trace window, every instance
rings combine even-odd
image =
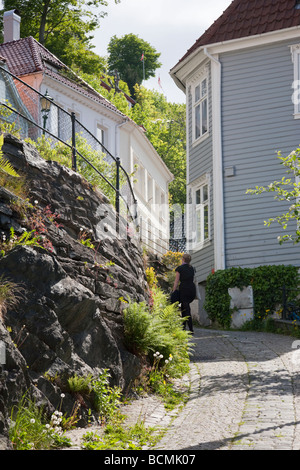
[[[147,200],[148,198],[148,203],[153,203],[153,180],[150,174],[147,174],[147,189],[148,195]]]
[[[292,60],[293,58],[294,68],[294,79],[292,87],[293,87],[294,91],[292,94],[292,101],[294,105],[294,116],[296,119],[300,119],[300,45],[293,45],[295,46],[291,46]]]
[[[139,193],[139,195],[143,197],[147,197],[146,193],[145,182],[145,169],[143,165],[142,165],[137,157],[134,157],[134,171],[135,169],[134,186],[135,190]]]
[[[106,133],[107,135],[106,129],[105,129],[101,126],[97,124],[96,136],[97,140],[101,143],[101,145],[105,147],[107,146],[107,141],[106,143],[107,138],[105,137],[107,137]]]
[[[207,183],[202,184],[202,185],[195,189],[194,199],[195,207],[195,243],[198,244],[203,243],[209,239],[209,187]]]
[[[194,141],[198,139],[207,134],[208,130],[208,80],[206,76],[195,86],[193,92],[194,94],[193,99],[194,107],[193,111],[194,115]]]

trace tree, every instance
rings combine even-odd
[[[83,61],[85,72],[99,70],[102,66],[101,59],[92,50],[91,40],[93,31],[99,26],[101,18],[105,16],[105,12],[99,12],[98,7],[107,5],[107,0],[4,0],[4,8],[1,12],[1,19],[3,16],[3,12],[12,9],[17,9],[22,19],[21,24],[21,37],[32,36],[51,51],[67,65],[71,67],[75,64],[79,67]],[[121,0],[113,0],[116,4]]]
[[[290,178],[282,177],[281,181],[275,181],[265,187],[264,186],[253,189],[248,189],[246,193],[259,195],[266,192],[271,193],[275,193],[274,199],[280,201],[286,202],[290,205],[288,211],[274,218],[270,218],[265,222],[265,226],[269,226],[276,221],[285,230],[287,230],[289,222],[294,222],[294,226],[295,228],[291,234],[280,236],[277,237],[280,244],[286,241],[292,241],[296,244],[300,242],[300,148],[298,148],[286,157],[282,157],[279,151],[278,156],[282,165],[287,168],[287,173],[291,173],[294,177]]]
[[[108,51],[109,55],[108,60],[109,71],[113,76],[114,70],[118,71],[121,79],[127,83],[132,96],[134,96],[134,87],[136,84],[141,85],[144,79],[146,80],[151,77],[155,76],[155,70],[159,68],[161,64],[158,60],[160,55],[149,43],[141,39],[137,36],[133,34],[127,34],[120,38],[113,36],[110,41],[108,47]]]

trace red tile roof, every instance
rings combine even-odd
[[[26,37],[18,40],[0,44],[0,53],[6,60],[7,67],[11,73],[19,77],[38,72],[42,72],[46,75],[68,86],[83,95],[101,104],[120,115],[125,116],[117,108],[89,85],[80,78],[47,49],[32,37]],[[64,74],[61,72],[68,72]]]
[[[292,27],[300,25],[300,9],[295,9],[296,0],[234,0],[218,19],[213,23],[185,54],[179,62],[183,61],[186,58],[193,52],[201,46],[262,34]]]

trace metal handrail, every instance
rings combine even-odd
[[[137,229],[138,229],[137,218],[137,200],[134,193],[129,175],[128,174],[121,164],[119,159],[113,156],[105,146],[84,126],[74,117],[74,113],[70,113],[66,111],[56,103],[51,102],[56,108],[61,110],[65,115],[69,116],[71,122],[73,138],[72,141],[72,145],[68,143],[64,140],[50,132],[49,130],[39,125],[39,124],[15,109],[9,106],[8,104],[1,102],[1,105],[8,109],[37,128],[44,132],[64,145],[71,149],[73,156],[77,154],[115,191],[116,197],[116,208],[118,220],[120,216],[120,210],[119,201],[120,197],[124,201],[127,211],[130,216],[132,221],[134,221]],[[76,124],[91,136],[97,144],[101,146],[103,153],[107,154],[114,162],[117,166],[117,176],[116,187],[83,155],[76,148],[75,126]],[[119,179],[119,170],[122,170],[127,180],[128,186],[133,199],[136,214],[132,215],[128,203],[120,192]],[[0,65],[0,70],[22,84],[27,88],[31,90],[42,98],[46,97],[37,90],[9,71],[1,66]],[[76,159],[72,157],[72,167],[76,172]]]

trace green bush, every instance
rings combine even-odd
[[[152,364],[154,354],[159,351],[165,360],[171,356],[172,360],[168,365],[168,373],[174,377],[179,376],[188,371],[189,363],[189,333],[183,330],[182,323],[183,321],[177,304],[170,304],[167,295],[163,293],[161,289],[154,287],[152,292],[153,294],[153,305],[150,307],[145,303],[130,302],[124,313],[124,319],[125,339],[127,348],[135,354],[148,357]]]
[[[222,327],[229,327],[231,322],[230,297],[228,291],[229,288],[237,287],[241,289],[244,287],[251,285],[253,289],[254,303],[254,313],[256,318],[266,315],[266,311],[274,311],[278,304],[282,305],[283,285],[290,289],[296,289],[299,285],[299,279],[298,268],[294,266],[274,265],[268,266],[260,266],[256,268],[232,268],[225,270],[220,270],[209,275],[207,279],[205,305],[204,305],[209,317],[213,321],[217,321]]]

